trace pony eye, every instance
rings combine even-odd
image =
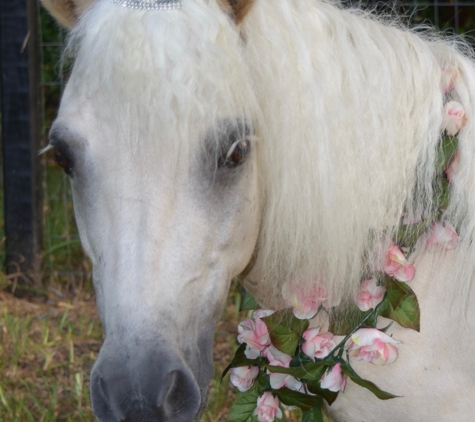
[[[61,152],[56,148],[55,147],[52,149],[53,153],[53,157],[56,164],[62,168],[67,172],[71,169],[71,164],[67,157]]]
[[[239,140],[234,143],[233,144],[227,153],[226,156],[225,164],[232,166],[237,166],[244,162],[248,155],[251,149],[251,145],[249,139],[242,139],[244,140]]]

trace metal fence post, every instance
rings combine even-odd
[[[21,295],[34,291],[42,286],[41,266],[42,240],[42,226],[41,175],[40,161],[37,155],[40,143],[40,131],[38,113],[40,101],[38,20],[38,2],[34,0],[1,0],[0,5],[0,56],[2,129],[6,249],[6,268],[17,294]]]

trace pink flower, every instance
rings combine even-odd
[[[454,228],[450,222],[445,222],[444,225],[439,221],[435,221],[432,226],[432,229],[426,241],[426,248],[430,250],[436,247],[438,247],[450,250],[456,248],[458,243],[458,236]]]
[[[279,351],[278,349],[271,345],[263,352],[263,356],[267,358],[269,362],[270,365],[275,366],[284,367],[288,368],[291,360],[292,360],[292,357]]]
[[[302,388],[303,384],[291,375],[287,374],[276,373],[268,372],[269,376],[269,381],[272,388],[276,390],[281,388],[285,386],[289,389],[294,391],[298,391]]]
[[[325,358],[336,345],[333,339],[333,333],[325,333],[319,334],[319,328],[312,328],[307,330],[303,333],[303,337],[305,341],[302,345],[302,351],[308,356],[314,360],[316,358],[321,359]]]
[[[282,412],[280,408],[279,409],[280,402],[278,398],[273,396],[272,392],[266,391],[263,395],[259,397],[257,403],[257,407],[253,414],[255,416],[257,416],[259,422],[273,422],[275,418],[282,419]]]
[[[360,286],[360,290],[357,298],[356,303],[359,309],[363,311],[366,311],[370,309],[374,309],[382,300],[385,292],[386,292],[386,286],[382,285],[378,285],[376,279],[370,279],[362,282]]]
[[[376,328],[361,328],[352,335],[348,343],[348,354],[358,360],[364,360],[378,366],[390,364],[394,362],[398,356],[398,351],[394,344],[401,343]]]
[[[235,386],[242,392],[249,390],[253,385],[255,380],[259,373],[259,367],[255,366],[243,366],[245,367],[230,368],[230,379],[231,383]]]
[[[285,386],[290,389],[297,391],[302,387],[302,383],[296,379],[292,376],[287,374],[273,373],[268,370],[271,387],[276,390]],[[271,345],[263,352],[263,356],[268,359],[271,366],[283,367],[288,368],[292,357],[281,352],[276,348]]]
[[[247,347],[245,351],[245,354],[248,359],[255,359],[260,356],[260,352],[266,348],[270,343],[270,339],[267,327],[263,321],[259,319],[251,320],[253,319],[247,319],[239,324],[238,329],[239,334],[237,338],[239,343],[246,343]]]
[[[454,84],[458,77],[458,69],[454,66],[448,65],[450,66],[442,66],[441,69],[442,72],[441,77],[441,82],[443,93],[446,94],[450,91],[451,91],[454,85]]]
[[[445,105],[444,123],[447,135],[452,136],[456,135],[459,130],[466,124],[467,120],[463,106],[459,103],[455,101],[451,101]]]
[[[394,243],[392,243],[387,252],[386,263],[384,267],[384,272],[389,275],[392,276],[398,280],[403,282],[410,281],[413,279],[415,272],[413,265],[409,263],[406,259],[404,255]]]
[[[450,162],[449,166],[445,171],[445,173],[449,182],[452,182],[455,175],[458,174],[460,167],[460,156],[458,148],[452,159]]]
[[[318,287],[314,286],[310,291],[305,291],[301,290],[291,282],[288,282],[283,285],[282,292],[284,298],[288,304],[292,306],[295,317],[299,319],[311,319],[316,315],[321,305],[327,308],[338,305],[336,304],[329,304],[327,290],[323,287]]]
[[[271,315],[275,313],[275,311],[271,310],[258,309],[253,312],[253,318],[264,318]]]
[[[343,374],[341,370],[341,365],[338,363],[331,368],[331,370],[326,372],[323,376],[320,382],[321,388],[329,389],[330,391],[337,392],[341,390],[343,391],[345,387],[346,383],[346,375]]]

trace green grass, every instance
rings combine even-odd
[[[2,421],[93,421],[94,417],[90,406],[88,384],[89,374],[102,342],[102,330],[93,302],[59,303],[52,305],[33,303],[17,299],[3,291],[0,295],[0,368],[0,413]]]

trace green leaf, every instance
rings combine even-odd
[[[338,392],[334,392],[320,387],[320,380],[309,380],[311,381],[307,381],[307,387],[310,392],[319,396],[323,397],[330,406],[334,401],[335,401],[338,396]]]
[[[342,371],[356,384],[367,389],[373,393],[377,397],[382,400],[386,400],[399,397],[390,393],[389,393],[382,390],[370,381],[363,379],[350,367],[348,363],[342,363],[341,366]]]
[[[272,390],[272,388],[270,382],[270,378],[268,374],[264,371],[261,371],[257,379],[257,383],[258,382],[260,387],[259,391],[268,391]]]
[[[386,277],[385,281],[386,287],[386,291],[387,295],[386,297],[393,308],[397,308],[404,300],[406,296],[412,292],[407,283],[398,281],[390,277]]]
[[[224,370],[221,377],[221,381],[226,375],[230,369],[234,367],[251,366],[260,366],[258,360],[251,360],[246,357],[244,353],[246,348],[246,343],[242,343],[236,351],[235,355],[232,360],[230,364]]]
[[[237,392],[237,400],[231,408],[230,412],[228,416],[228,421],[235,422],[256,422],[257,418],[253,414],[257,406],[257,401],[259,394],[259,383],[255,382],[253,386],[248,391],[244,392]]]
[[[295,317],[290,310],[282,310],[262,319],[268,328],[272,344],[283,353],[293,356],[297,348],[302,333],[309,327],[309,320],[300,320]]]
[[[386,279],[386,289],[387,287],[386,297],[384,301],[378,309],[378,315],[389,318],[395,321],[403,327],[413,329],[419,332],[420,330],[420,310],[417,298],[414,292],[406,283],[397,281],[396,281],[388,277]]]
[[[243,287],[242,286],[241,293],[241,300],[240,311],[250,310],[254,310],[260,308],[260,306],[251,294]]]
[[[265,366],[270,372],[275,373],[279,373],[291,375],[296,378],[300,379],[311,380],[320,380],[324,373],[327,368],[336,364],[336,360],[332,359],[318,360],[314,363],[309,363],[302,365],[298,367],[292,367],[288,368],[273,366],[266,364]]]
[[[280,389],[273,391],[285,405],[290,406],[296,406],[300,408],[305,411],[310,409],[313,405],[316,399],[316,396],[312,396],[288,389],[285,387]]]
[[[316,397],[315,403],[314,404],[311,409],[306,412],[303,416],[302,422],[324,422],[324,420],[323,401],[321,397]]]
[[[458,141],[457,137],[446,136],[441,142],[439,147],[437,160],[436,165],[436,173],[441,173],[445,171],[449,167],[450,163],[454,156],[457,150],[458,146]]]

